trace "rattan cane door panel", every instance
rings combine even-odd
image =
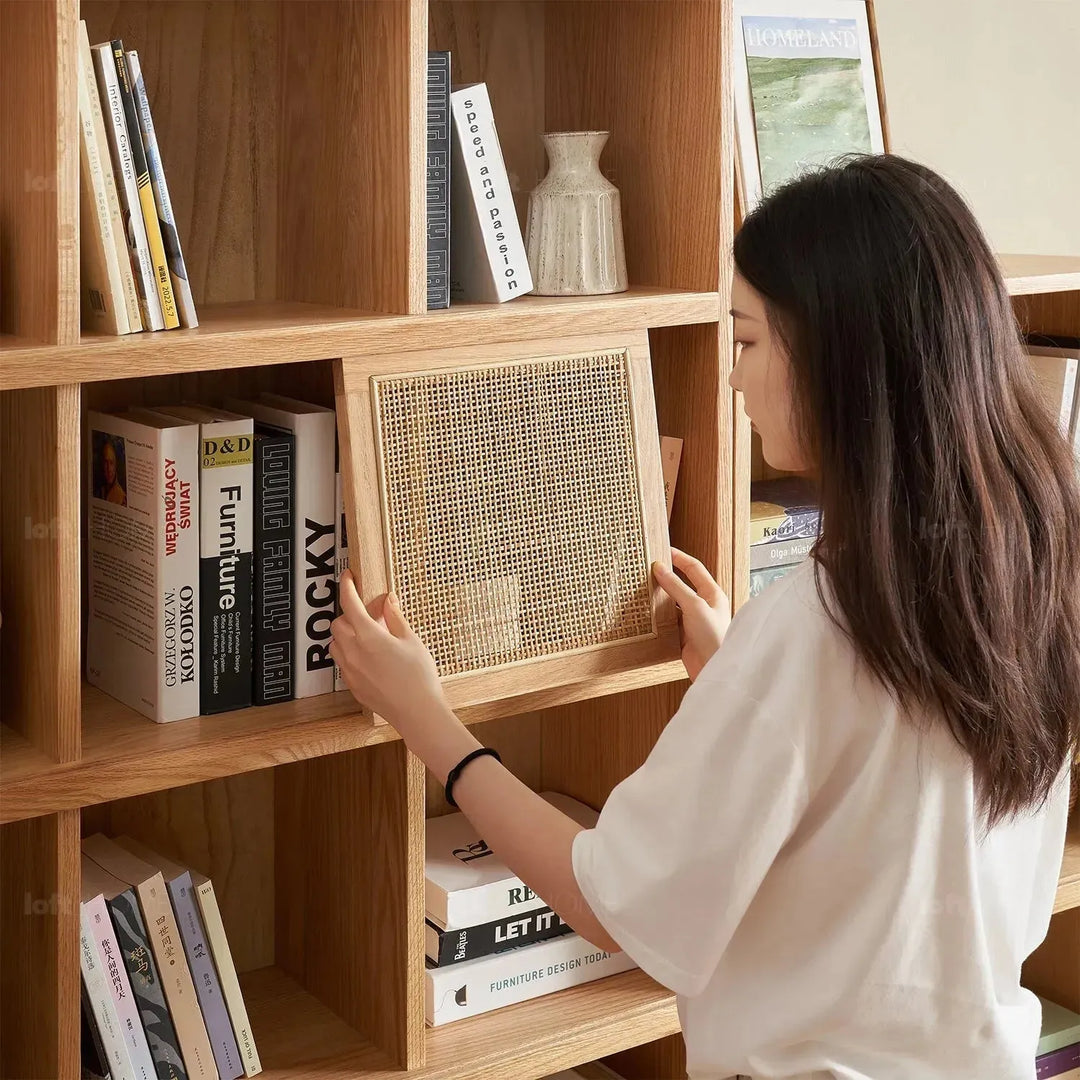
[[[647,338],[643,332],[596,340],[536,342],[342,361],[339,382],[343,464],[355,535],[361,539],[358,565],[365,600],[394,588],[410,623],[432,651],[452,702],[473,703],[675,657],[679,651],[670,602],[654,589],[649,570],[652,560],[669,560]]]

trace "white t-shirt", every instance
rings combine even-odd
[[[758,1080],[1033,1080],[1041,1008],[1036,997],[1019,986],[1020,966],[1047,932],[1062,859],[1068,800],[1067,769],[1045,808],[1003,824],[981,839],[971,765],[941,722],[917,726],[857,660],[854,648],[823,612],[809,562],[743,607],[641,768],[613,790],[594,829],[580,833],[573,844],[573,870],[584,896],[609,934],[646,972],[677,994],[691,1079],[706,1080],[744,1073]]]

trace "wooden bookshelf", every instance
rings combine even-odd
[[[347,693],[157,726],[84,682],[82,451],[86,410],[277,391],[333,405],[335,363],[343,358],[543,339],[648,331],[658,430],[685,440],[670,537],[701,557],[722,582],[733,581],[729,278],[721,256],[732,238],[733,145],[728,70],[729,0],[511,0],[489,5],[460,0],[39,0],[0,0],[0,29],[13,58],[0,75],[0,213],[5,223],[4,288],[0,308],[0,444],[8,464],[0,484],[0,962],[4,1006],[0,1030],[0,1077],[77,1077],[79,1044],[78,855],[81,834],[126,831],[214,878],[267,1077],[413,1076],[446,1080],[531,1078],[612,1053],[627,1077],[681,1077],[683,1066],[674,997],[636,971],[442,1029],[424,1028],[423,823],[448,808],[392,729],[362,716]],[[602,165],[621,189],[631,287],[625,294],[425,309],[426,52],[452,48],[455,81],[487,81],[519,210],[545,170],[542,132],[600,127],[612,132]],[[76,29],[84,18],[93,42],[119,36],[140,52],[200,320],[200,328],[108,339],[79,331]],[[644,759],[687,687],[681,662],[634,663],[532,689],[501,690],[461,711],[532,787],[561,789],[596,806]]]

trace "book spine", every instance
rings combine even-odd
[[[169,882],[167,886],[205,1024],[220,1080],[235,1080],[245,1074],[236,1041],[197,907],[190,872],[185,873]]]
[[[99,954],[99,946],[90,923],[87,903],[80,905],[80,960],[83,996],[88,1007],[103,1057],[102,1063],[108,1068],[114,1080],[126,1080],[134,1075],[129,1052],[121,1032],[116,1002]]]
[[[158,1080],[187,1080],[188,1075],[176,1030],[166,1002],[161,978],[150,944],[142,914],[134,889],[126,889],[107,903],[142,1021]]]
[[[94,133],[94,141],[99,149],[110,234],[120,279],[123,304],[128,332],[141,332],[143,328],[138,293],[132,269],[131,255],[124,229],[120,197],[117,190],[102,105],[101,94],[97,79],[85,21],[82,20],[79,29],[80,77],[84,82]]]
[[[1064,1074],[1080,1066],[1080,1042],[1053,1052],[1039,1055],[1036,1061],[1036,1072],[1037,1080],[1049,1080],[1060,1077]]]
[[[349,567],[348,548],[348,539],[342,479],[342,473],[338,471],[335,478],[336,509],[335,516],[335,580],[339,583],[338,595],[340,598],[340,583],[342,574]],[[335,663],[334,668],[334,692],[347,691],[348,687],[339,668]],[[341,613],[339,598],[336,608],[337,614]]]
[[[297,495],[296,550],[303,552],[304,570],[296,574],[298,659],[295,692],[297,698],[332,693],[334,687],[333,661],[328,652],[331,636],[330,626],[336,616],[337,593],[335,569],[334,481],[335,418],[333,412],[303,415],[295,430]]]
[[[670,522],[676,485],[682,452],[683,443],[682,439],[664,436],[661,440],[661,460],[667,521]]]
[[[808,556],[816,540],[815,538],[792,540],[781,540],[754,545],[750,547],[750,570],[754,571],[789,565],[803,561]]]
[[[91,933],[96,942],[102,967],[111,988],[116,1009],[119,1029],[131,1074],[137,1080],[155,1080],[156,1071],[125,962],[123,943],[114,929],[104,897],[99,895],[83,905]]]
[[[195,886],[197,902],[234,1033],[236,1037],[246,1077],[253,1077],[262,1071],[249,1020],[212,882],[206,879]]]
[[[86,67],[89,57],[88,41],[84,56],[83,45],[86,36],[85,23],[81,23],[78,59],[78,102],[80,133],[80,286],[82,295],[81,320],[84,328],[115,335],[127,334],[130,330],[105,182],[102,155],[107,152],[104,140],[99,144],[89,88]],[[92,97],[98,98],[95,86]]]
[[[108,1053],[105,1047],[87,995],[86,985],[83,981],[80,987],[80,1034],[81,1074],[82,1080],[114,1080],[115,1065],[110,1066]]]
[[[108,117],[106,128],[110,151],[117,181],[123,221],[123,231],[128,247],[128,255],[137,292],[142,326],[146,330],[164,329],[165,323],[155,281],[147,234],[140,201],[130,140],[111,43],[94,45],[91,50],[103,108]]]
[[[799,564],[795,563],[782,566],[769,567],[764,569],[751,571],[750,578],[749,596],[753,597],[758,595],[770,585],[781,579],[796,568]]]
[[[750,527],[750,545],[781,541],[812,538],[817,539],[820,522],[820,511],[815,509],[801,512],[776,514],[751,520]]]
[[[448,968],[429,968],[426,973],[426,1021],[433,1026],[480,1014],[634,968],[633,961],[623,952],[611,954],[597,948],[574,933],[527,949],[516,949],[493,956]]]
[[[293,535],[295,516],[294,464],[294,438],[289,432],[272,435],[256,433],[254,462],[255,506],[254,536],[253,704],[261,705],[293,699],[294,650]]]
[[[161,307],[165,328],[170,329],[179,326],[179,322],[150,176],[128,68],[121,39],[114,39],[111,44],[125,120],[129,136],[139,202],[148,241],[154,284]]]
[[[445,894],[446,928],[457,928],[475,926],[532,913],[546,906],[544,901],[518,879],[510,878]],[[435,907],[432,912],[439,915],[439,907]]]
[[[427,249],[427,308],[431,311],[450,307],[450,186],[451,182],[450,111],[450,53],[446,51],[429,53],[427,64],[427,176],[426,197]]]
[[[535,944],[571,933],[571,928],[548,906],[533,912],[473,927],[445,930],[428,921],[426,925],[428,947],[427,956],[441,967],[468,961],[518,947]]]
[[[501,302],[532,291],[533,285],[522,236],[495,125],[487,88],[483,83],[451,94],[454,143],[459,150],[464,175],[458,179],[466,186],[479,227],[483,250],[496,301]]]
[[[137,52],[131,49],[126,55],[151,182],[168,269],[180,325],[186,328],[198,327],[198,321],[164,170],[140,63]]]
[[[198,492],[199,474],[199,443],[197,425],[161,429],[161,448],[159,459],[161,521],[158,528],[159,546],[159,623],[162,639],[159,655],[159,718],[168,721],[193,717],[200,713],[199,617],[200,545]]]
[[[159,873],[135,887],[139,902],[149,931],[151,950],[162,978],[166,1003],[175,1028],[187,1074],[191,1080],[216,1080],[217,1074],[209,1039],[195,992],[190,970],[184,955],[173,912],[162,875]]]
[[[200,509],[201,519],[200,600],[201,629],[200,678],[201,712],[211,714],[250,706],[252,698],[251,640],[252,636],[253,457],[253,427],[251,419],[235,421],[227,420],[203,423],[201,433]]]

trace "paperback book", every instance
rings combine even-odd
[[[429,52],[427,66],[427,156],[426,213],[427,239],[427,306],[429,310],[446,309],[450,304],[450,190],[451,186],[450,107],[450,83],[451,57],[449,51]]]
[[[436,966],[445,967],[515,948],[533,944],[571,933],[572,929],[548,906],[520,915],[514,915],[478,926],[447,930],[429,917],[425,922],[425,943],[427,959]]]
[[[784,477],[776,479],[751,483],[750,545],[777,541],[816,538],[820,527],[820,513],[812,485],[801,477]]]

